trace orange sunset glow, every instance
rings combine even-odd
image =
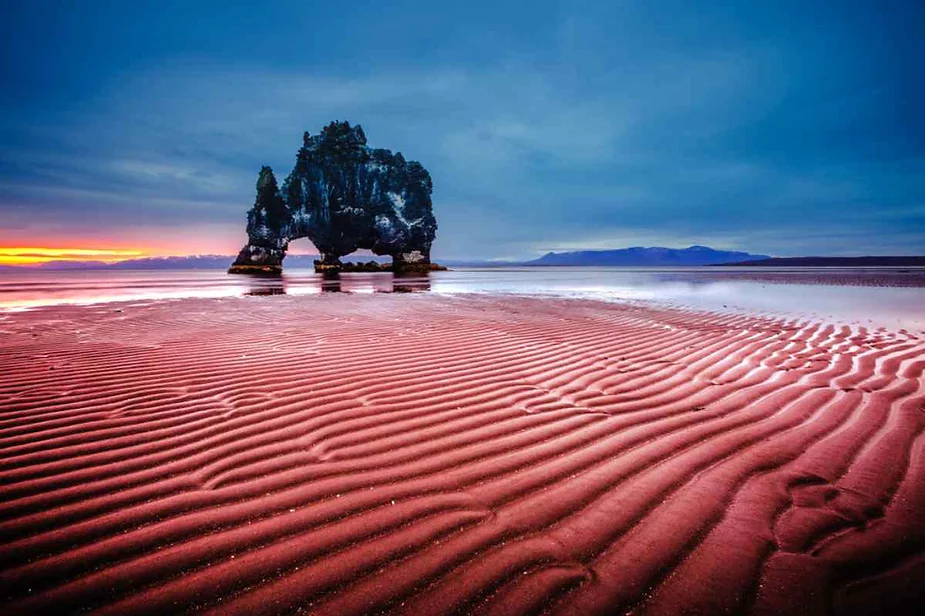
[[[45,263],[51,261],[97,261],[109,263],[127,259],[142,257],[145,253],[135,250],[96,249],[90,248],[56,248],[34,247],[0,247],[0,265],[28,265]]]

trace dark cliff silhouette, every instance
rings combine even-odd
[[[426,271],[439,268],[430,262],[430,251],[437,227],[431,203],[432,182],[428,171],[417,161],[406,161],[400,152],[370,148],[361,126],[350,127],[349,122],[333,122],[315,136],[305,133],[294,168],[280,188],[270,167],[262,167],[257,182],[257,198],[248,215],[248,240],[229,271],[233,273],[279,273],[290,241],[304,237],[309,238],[322,255],[315,265],[318,271],[350,270],[351,266],[341,262],[340,258],[361,248],[392,257],[392,265],[381,268],[396,271]]]

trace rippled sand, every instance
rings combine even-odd
[[[175,614],[195,610],[226,614],[481,613],[485,614],[738,613],[776,614],[917,613],[925,580],[925,342],[921,333],[795,318],[786,319],[548,298],[398,294],[210,299],[52,307],[5,315],[0,332],[0,595],[5,613],[38,614],[91,609],[113,614]]]

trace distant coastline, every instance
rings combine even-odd
[[[925,256],[861,256],[859,257],[778,257],[724,264],[732,266],[775,267],[925,267]]]

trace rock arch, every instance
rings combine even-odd
[[[417,161],[406,161],[400,152],[370,148],[360,124],[351,128],[349,122],[332,122],[317,135],[304,134],[302,147],[298,152],[295,166],[280,188],[270,167],[263,167],[258,177],[256,202],[248,213],[248,240],[229,271],[233,273],[279,273],[290,241],[307,236],[322,254],[316,265],[316,271],[339,271],[345,267],[340,258],[359,249],[368,249],[379,255],[391,255],[393,271],[425,271],[440,268],[430,262],[430,252],[437,228],[431,201],[432,181],[426,169]]]

